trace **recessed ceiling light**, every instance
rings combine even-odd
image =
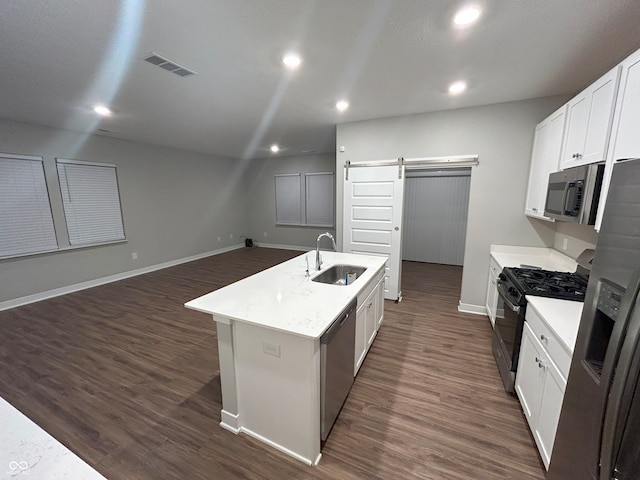
[[[275,144],[270,147],[271,152],[276,153],[280,150],[279,149],[278,145]]]
[[[481,14],[481,9],[477,6],[473,5],[460,9],[456,14],[453,21],[456,26],[463,27],[469,26],[478,20]]]
[[[336,103],[336,109],[341,112],[344,112],[349,107],[349,103],[348,102],[344,100],[341,100]]]
[[[103,105],[96,105],[93,109],[95,113],[96,113],[102,116],[109,116],[113,113],[112,112],[109,108]]]
[[[466,90],[467,86],[465,82],[463,81],[456,81],[449,86],[448,90],[450,94],[455,95],[459,94]]]
[[[285,66],[286,66],[291,69],[295,69],[295,68],[299,67],[302,61],[299,55],[298,55],[294,53],[289,53],[284,56],[282,60]]]

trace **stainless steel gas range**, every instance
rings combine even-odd
[[[507,392],[514,393],[515,374],[517,369],[527,304],[526,295],[541,296],[583,302],[585,296],[591,259],[593,250],[583,252],[578,260],[579,265],[576,273],[550,271],[534,268],[505,267],[498,277],[497,287],[498,291],[498,306],[492,342],[492,348],[504,386]]]

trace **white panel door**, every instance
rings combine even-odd
[[[404,167],[393,166],[353,167],[348,168],[348,178],[344,183],[343,251],[348,253],[383,256],[388,257],[385,274],[384,297],[395,301],[401,297],[401,287],[400,283],[401,271],[402,219],[404,179]]]

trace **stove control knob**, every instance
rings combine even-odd
[[[506,275],[504,273],[500,273],[498,276],[498,277],[501,281],[505,281],[506,279]]]
[[[515,295],[517,292],[515,288],[513,287],[509,287],[508,289],[508,293],[511,295],[515,296]]]

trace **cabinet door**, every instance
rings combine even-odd
[[[640,136],[638,130],[640,123],[640,49],[623,61],[619,92],[617,96],[611,140],[607,156],[607,160],[595,228],[599,231],[606,201],[613,165],[617,159],[640,157]]]
[[[545,372],[543,391],[539,412],[537,425],[534,431],[534,435],[544,464],[547,469],[550,461],[558,423],[563,401],[566,384],[560,373],[554,364],[545,360],[543,364],[543,368]]]
[[[544,213],[544,207],[541,213],[539,210],[541,202],[542,191],[541,186],[544,180],[544,169],[543,169],[545,154],[547,148],[548,124],[543,121],[536,128],[532,152],[525,208],[525,214],[531,216],[538,216]]]
[[[565,105],[553,113],[539,124],[536,129],[532,154],[525,212],[526,215],[545,220],[554,221],[544,215],[549,174],[558,170],[564,133],[567,106]]]
[[[620,68],[616,67],[595,82],[568,103],[567,118],[567,134],[564,144],[560,167],[564,169],[605,160],[611,130],[611,126],[620,74]]]
[[[377,320],[376,313],[377,293],[377,289],[374,289],[365,301],[364,307],[365,313],[366,346],[367,351],[371,345],[374,339],[377,332]]]
[[[489,272],[489,277],[487,289],[487,297],[486,304],[487,314],[493,327],[495,326],[495,322],[497,305],[498,298],[497,287],[497,274],[494,269],[490,267]]]
[[[527,323],[525,322],[522,339],[520,354],[516,376],[515,388],[526,417],[532,431],[535,431],[537,425],[542,397],[546,371],[542,363],[547,361],[542,349]]]
[[[366,334],[366,330],[365,326],[366,322],[366,309],[364,305],[362,305],[357,309],[356,318],[355,350],[354,363],[354,376],[356,375],[363,361],[367,351]]]
[[[589,91],[584,91],[568,103],[567,114],[567,133],[564,145],[562,157],[560,164],[562,169],[574,166],[579,160],[577,155],[582,155],[586,139],[588,122],[589,122],[590,96]]]
[[[377,286],[375,291],[376,299],[376,330],[379,330],[381,324],[384,318],[384,278],[381,278]]]

